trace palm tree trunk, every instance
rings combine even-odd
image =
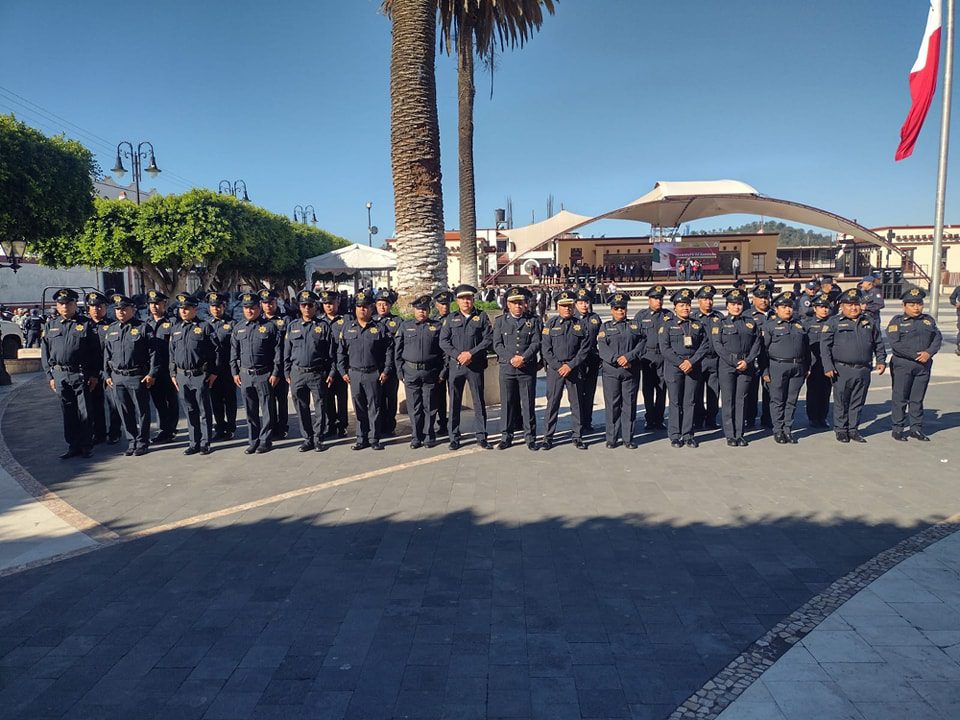
[[[460,253],[460,282],[478,286],[478,271],[476,225],[476,206],[473,146],[474,128],[473,120],[475,91],[474,78],[474,53],[472,36],[468,31],[461,34],[458,40],[458,141],[459,187]]]
[[[435,62],[437,0],[395,0],[392,12],[391,89],[391,154],[394,194],[399,305],[405,308],[414,297],[447,287],[447,271],[444,238],[439,132],[436,99]]]

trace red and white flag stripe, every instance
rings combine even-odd
[[[942,0],[931,0],[927,22],[918,55],[909,75],[909,83],[911,98],[911,107],[901,130],[901,141],[895,156],[896,162],[911,155],[935,93],[939,67],[941,28],[941,8]]]

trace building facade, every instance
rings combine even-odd
[[[931,277],[933,261],[933,248],[934,226],[895,225],[870,228],[873,232],[891,241],[901,253],[900,257],[880,246],[863,244],[846,235],[840,236],[840,242],[844,250],[844,269],[853,275],[860,274],[872,268],[887,267],[901,268],[905,276],[916,279]],[[946,286],[960,285],[960,225],[945,225],[944,229],[940,270],[942,274],[941,281]]]

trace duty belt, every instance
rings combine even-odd
[[[425,362],[426,363],[403,360],[404,365],[410,367],[411,369],[422,370],[438,369],[441,365],[440,361]]]
[[[265,374],[270,372],[270,368],[255,367],[251,368],[241,368],[241,372],[248,375],[260,375]]]
[[[77,365],[52,365],[51,368],[63,372],[73,372],[75,373],[80,372],[80,367]]]
[[[206,370],[202,369],[188,369],[177,367],[176,372],[180,373],[187,376],[196,377],[206,374]]]
[[[835,361],[836,364],[857,368],[864,369],[869,369],[871,365],[862,363],[853,363],[836,360]]]
[[[378,366],[362,366],[364,367],[356,366],[351,366],[349,370],[354,370],[360,372],[368,373],[378,371]]]
[[[804,361],[801,359],[789,359],[770,357],[769,359],[773,361],[787,363],[801,364]]]
[[[298,366],[294,366],[295,369],[301,372],[306,373],[317,373],[326,372],[330,370],[329,366],[308,367]]]
[[[147,373],[146,369],[142,368],[123,369],[113,368],[112,367],[111,372],[115,374],[128,377],[141,376],[145,376]]]

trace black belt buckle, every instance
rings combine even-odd
[[[269,372],[269,370],[260,368],[241,368],[241,372],[248,375],[260,375],[265,374]]]
[[[377,366],[364,366],[362,367],[358,366],[356,367],[351,367],[350,370],[354,370],[358,372],[368,373],[373,372],[377,370]]]

